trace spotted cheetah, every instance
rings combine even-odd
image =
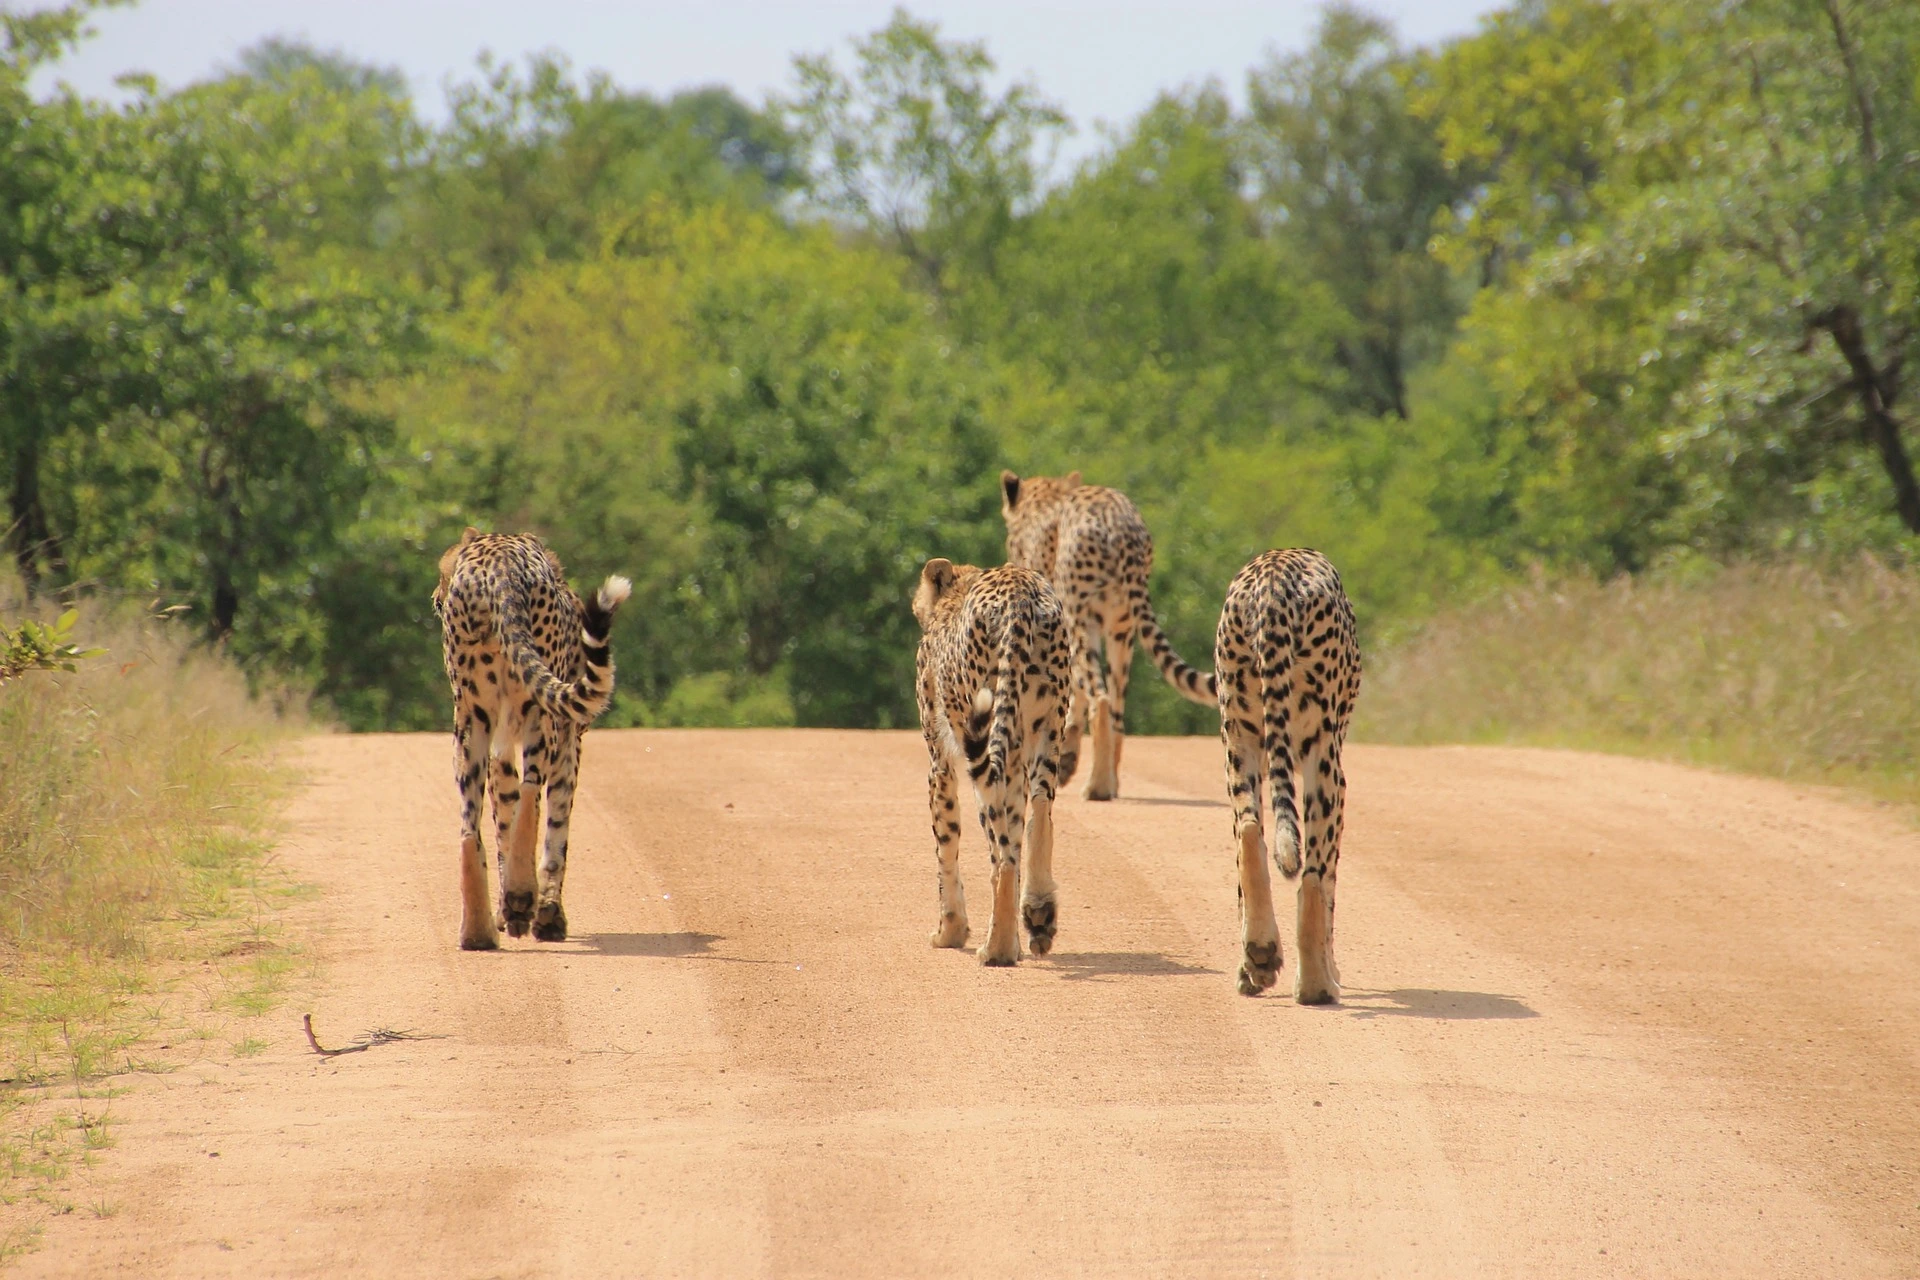
[[[1118,769],[1124,745],[1124,710],[1135,634],[1143,640],[1162,675],[1183,697],[1205,706],[1216,705],[1215,678],[1184,663],[1162,632],[1149,601],[1148,581],[1152,565],[1152,540],[1138,511],[1128,497],[1108,487],[1082,484],[1078,470],[1060,478],[1020,476],[1003,470],[1001,482],[1009,562],[1045,574],[1062,599],[1068,621],[1073,690],[1059,772],[1063,783],[1076,772],[1083,726],[1091,720],[1093,759],[1084,793],[1089,800],[1111,800],[1119,794]],[[1103,677],[1098,654],[1104,636],[1108,669]]]
[[[585,602],[567,586],[559,560],[534,535],[504,536],[467,529],[461,541],[443,555],[433,603],[442,625],[445,666],[454,695],[456,776],[462,800],[460,869],[463,907],[460,945],[469,950],[494,949],[501,929],[518,938],[531,930],[540,941],[563,941],[568,933],[562,891],[582,732],[605,709],[612,694],[614,669],[608,642],[614,612],[631,592],[628,579],[613,575]],[[496,914],[487,910],[487,878],[480,828],[490,754],[500,896]],[[534,848],[543,786],[547,810],[545,852],[536,877]]]
[[[1239,571],[1228,590],[1216,637],[1215,658],[1228,788],[1238,845],[1239,894],[1244,956],[1238,972],[1238,991],[1251,996],[1274,985],[1283,962],[1266,858],[1260,804],[1262,773],[1266,776],[1276,829],[1274,856],[1283,878],[1301,877],[1298,893],[1296,999],[1303,1004],[1332,1002],[1340,995],[1333,949],[1333,913],[1345,794],[1341,752],[1360,686],[1361,666],[1352,610],[1334,566],[1315,550],[1266,551]],[[1295,778],[1300,779],[1298,817],[1295,806]]]
[[[1067,643],[1060,600],[1041,575],[1013,565],[984,570],[936,558],[925,563],[912,607],[923,632],[916,659],[919,710],[930,758],[929,800],[938,861],[939,920],[930,940],[935,947],[963,947],[970,933],[958,865],[960,829],[955,766],[964,763],[971,777],[993,864],[994,906],[989,936],[976,954],[983,965],[1013,965],[1021,954],[1013,910],[1024,839],[1028,849],[1020,909],[1033,955],[1044,955],[1052,948],[1057,922],[1056,886],[1052,876],[1052,814],[1068,677]]]

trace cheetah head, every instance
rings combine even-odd
[[[1062,477],[1021,477],[1009,470],[1002,472],[1003,515],[1007,528],[1007,551],[1009,563],[1046,573],[1052,570],[1057,537],[1059,500],[1082,483],[1080,472],[1075,470]]]
[[[934,617],[942,601],[962,594],[968,582],[981,571],[974,565],[956,565],[944,558],[933,558],[924,565],[913,600],[913,611],[923,630],[931,629]]]
[[[443,605],[453,572],[458,562],[462,550],[474,539],[481,536],[480,530],[472,526],[467,526],[459,542],[447,550],[440,559],[438,567],[439,571],[439,582],[433,594],[434,605],[437,612]]]

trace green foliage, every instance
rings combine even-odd
[[[450,542],[464,522],[541,530],[582,583],[617,569],[635,581],[615,637],[621,684],[611,723],[727,723],[732,713],[706,713],[721,689],[772,723],[897,724],[911,718],[912,619],[905,605],[919,564],[936,553],[975,559],[993,552],[993,450],[978,409],[977,376],[957,357],[885,254],[837,249],[823,230],[793,231],[767,215],[717,205],[686,215],[658,200],[630,227],[621,251],[585,263],[526,270],[508,289],[475,301],[458,317],[465,345],[486,359],[418,378],[389,399],[415,462],[391,495],[395,515],[413,513],[416,546]],[[410,723],[435,724],[445,715],[443,682],[426,658],[435,636],[426,617],[419,619],[419,681],[396,693]],[[394,549],[413,558],[407,601],[423,616],[437,555]],[[346,706],[372,675],[362,666],[321,681]]]
[[[406,76],[395,66],[379,66],[359,61],[340,50],[321,50],[302,40],[271,35],[240,52],[236,69],[242,74],[281,88],[297,88],[304,76],[313,72],[331,92],[350,97],[375,92],[400,105],[410,97]]]
[[[1454,164],[1485,173],[1484,191],[1448,238],[1503,266],[1500,286],[1481,293],[1468,320],[1460,355],[1486,373],[1519,436],[1518,535],[1540,555],[1605,571],[1639,568],[1669,556],[1894,545],[1920,529],[1920,492],[1904,442],[1900,379],[1917,325],[1915,280],[1920,278],[1920,180],[1909,158],[1919,133],[1920,12],[1905,4],[1768,3],[1712,8],[1643,0],[1629,5],[1568,1],[1512,11],[1438,60],[1429,101]]]
[[[0,624],[0,686],[30,671],[75,671],[79,661],[106,652],[98,648],[82,649],[70,639],[78,617],[78,610],[68,609],[51,624],[26,619],[13,629]]]
[[[0,448],[8,550],[28,584],[176,598],[260,680],[294,679],[356,728],[443,725],[447,703],[428,598],[439,553],[466,524],[541,531],[583,585],[618,570],[636,583],[619,623],[616,724],[906,724],[914,633],[905,596],[922,558],[999,559],[996,472],[1082,473],[1130,493],[1156,533],[1155,605],[1178,649],[1204,664],[1224,583],[1250,555],[1273,545],[1317,545],[1341,567],[1371,651],[1533,564],[1602,575],[1738,557],[1899,549],[1920,527],[1904,390],[1920,295],[1920,10],[1897,0],[1523,0],[1441,49],[1403,49],[1387,25],[1346,4],[1326,9],[1311,47],[1253,68],[1244,111],[1211,85],[1163,96],[1060,181],[1049,148],[1071,124],[1032,85],[999,81],[989,52],[900,11],[850,53],[798,58],[790,93],[759,112],[717,86],[658,100],[546,56],[481,64],[438,127],[417,120],[398,73],[292,41],[265,41],[219,79],[117,106],[25,90],[31,69],[81,36],[86,7],[0,15]],[[1136,730],[1211,731],[1208,712],[1175,699],[1142,662],[1128,719]]]
[[[1459,167],[1447,167],[1431,122],[1412,113],[1405,86],[1418,78],[1419,64],[1402,52],[1388,24],[1342,2],[1325,8],[1316,41],[1305,53],[1272,57],[1249,77],[1249,114],[1245,134],[1259,178],[1260,206],[1279,241],[1349,315],[1337,347],[1351,402],[1362,412],[1409,417],[1408,379],[1413,369],[1440,353],[1458,308],[1448,269],[1429,249],[1434,220],[1467,192]]]
[[[784,105],[806,169],[808,195],[821,210],[852,222],[912,260],[926,285],[939,292],[956,283],[954,276],[991,275],[996,247],[1037,192],[1047,158],[1036,154],[1071,126],[1063,112],[1027,84],[1017,83],[996,95],[988,85],[995,65],[982,43],[941,41],[936,25],[917,21],[898,8],[887,26],[854,44],[855,70],[847,75],[826,55],[795,58],[797,93]]]
[[[392,248],[434,284],[458,290],[479,276],[502,285],[523,265],[592,258],[653,195],[692,205],[725,200],[764,205],[789,185],[792,164],[788,139],[780,126],[719,86],[686,91],[664,102],[618,89],[604,73],[593,73],[580,85],[560,56],[543,53],[529,58],[524,72],[483,55],[479,79],[453,87],[450,122],[432,135],[391,229]]]
[[[1259,439],[1276,432],[1305,432],[1326,416],[1319,397],[1338,378],[1332,369],[1328,298],[1304,280],[1263,228],[1244,192],[1247,176],[1237,154],[1229,105],[1218,92],[1157,101],[1114,149],[1039,207],[1003,249],[999,278],[959,306],[982,342],[1021,373],[1042,401],[1066,400],[1071,420],[1061,421],[1056,403],[1041,408],[1048,450],[1031,461],[1067,469],[1092,452],[1210,438]],[[1178,483],[1177,461],[1157,457],[1146,469],[1163,484]]]
[[[250,658],[292,663],[302,658],[300,585],[313,561],[328,554],[368,486],[386,424],[356,404],[358,391],[420,356],[426,346],[418,299],[402,284],[355,261],[349,223],[370,188],[384,182],[385,100],[374,94],[342,96],[304,72],[289,90],[269,90],[250,78],[234,78],[135,103],[115,124],[111,140],[123,168],[98,172],[98,220],[115,230],[104,251],[117,262],[112,286],[56,300],[44,313],[45,332],[74,339],[90,367],[67,378],[118,405],[87,430],[59,432],[44,444],[44,464],[61,481],[66,503],[49,505],[60,525],[75,531],[64,552],[80,576],[150,582],[193,605],[210,632]],[[102,489],[134,497],[110,518],[89,500]]]

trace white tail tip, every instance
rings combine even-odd
[[[977,690],[973,700],[973,709],[976,714],[986,714],[991,711],[993,702],[993,691],[991,687],[983,686]]]
[[[598,602],[603,609],[611,611],[625,601],[631,594],[631,583],[628,578],[618,575],[609,575],[598,592]]]

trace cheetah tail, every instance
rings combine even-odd
[[[613,692],[614,670],[609,641],[614,614],[631,593],[631,581],[624,576],[610,575],[598,590],[584,601],[582,639],[586,671],[573,685],[574,696],[581,702],[582,710],[573,716],[582,725],[588,724],[605,710]]]
[[[1020,638],[1021,633],[1032,634],[1032,618],[1028,617],[1024,628],[1017,623],[1009,626],[1000,643],[991,682],[976,691],[963,737],[963,750],[967,756],[970,774],[979,786],[992,788],[1005,782],[1020,727],[1019,691],[1020,673],[1029,663],[1027,646]]]
[[[968,763],[970,776],[979,781],[989,768],[988,747],[994,707],[994,687],[984,686],[976,691],[962,738],[962,751]]]
[[[1259,663],[1259,686],[1262,708],[1262,736],[1268,783],[1268,799],[1273,811],[1273,857],[1284,879],[1294,880],[1302,870],[1300,807],[1296,801],[1300,782],[1288,704],[1293,660],[1285,627],[1272,619],[1262,621],[1252,638]]]
[[[614,614],[632,590],[628,578],[612,576],[585,602],[581,637],[586,670],[572,682],[559,681],[544,661],[513,601],[509,600],[504,638],[508,657],[533,698],[548,715],[568,718],[585,727],[604,711],[612,696],[614,669],[609,646],[609,637]]]
[[[1187,663],[1178,655],[1160,627],[1146,593],[1142,590],[1135,593],[1133,603],[1137,630],[1155,665],[1166,680],[1182,697],[1201,705],[1217,707],[1217,681],[1214,673],[1200,671]]]

